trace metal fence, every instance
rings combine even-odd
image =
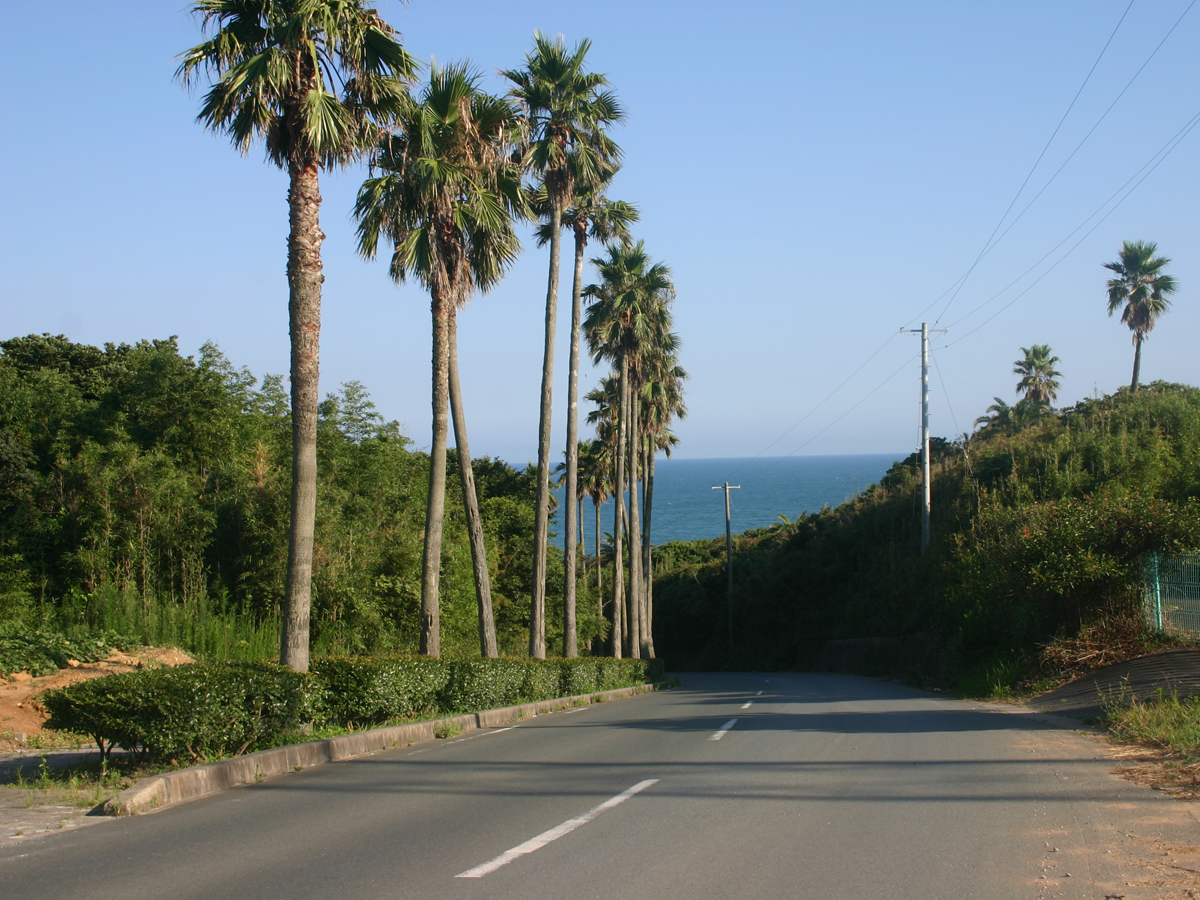
[[[1179,554],[1151,552],[1145,556],[1143,593],[1145,609],[1149,624],[1161,632],[1200,635],[1200,554]]]

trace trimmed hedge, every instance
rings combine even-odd
[[[344,658],[319,658],[312,667],[312,674],[324,694],[324,706],[327,720],[348,727],[368,726],[397,718],[412,718],[438,711],[450,680],[451,674],[446,663],[437,659],[422,657],[390,657]]]
[[[243,753],[269,745],[280,735],[312,722],[358,728],[442,713],[462,713],[642,684],[662,676],[662,660],[616,660],[598,657],[563,660],[496,659],[446,660],[407,656],[329,658],[317,659],[311,672],[304,675],[276,665],[235,663],[198,664],[133,672],[78,683],[46,694],[42,701],[50,714],[46,727],[91,735],[103,751],[117,745],[143,756],[192,762]]]
[[[275,664],[228,663],[211,665],[197,664],[125,673],[82,682],[46,694],[42,701],[50,715],[46,727],[91,735],[106,756],[115,744],[142,756],[191,761],[243,753],[282,732],[294,730],[321,712],[321,692],[312,678]]]

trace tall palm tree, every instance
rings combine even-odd
[[[370,148],[380,127],[388,125],[408,104],[407,85],[418,65],[400,44],[397,33],[361,0],[196,0],[191,8],[201,16],[206,40],[181,54],[177,77],[190,86],[202,71],[216,79],[205,96],[198,119],[212,131],[227,134],[243,155],[256,140],[264,140],[269,161],[288,173],[289,232],[288,255],[290,366],[293,453],[289,547],[280,662],[300,672],[309,666],[309,626],[316,504],[319,333],[322,275],[319,170],[349,163]]]
[[[578,655],[576,618],[576,588],[575,561],[577,550],[575,538],[575,509],[578,504],[578,389],[581,325],[581,307],[585,254],[589,239],[606,244],[630,239],[629,227],[641,217],[636,207],[626,202],[610,200],[602,191],[611,177],[610,173],[603,178],[603,184],[591,184],[578,178],[572,204],[561,216],[562,227],[573,234],[575,251],[573,281],[568,384],[567,447],[564,480],[565,489],[564,592],[564,656],[570,658]],[[543,222],[538,232],[539,247],[552,241],[552,212],[547,191],[544,185],[534,193],[533,205]]]
[[[530,623],[530,656],[545,657],[545,591],[550,492],[549,486],[553,372],[562,217],[573,196],[577,183],[598,184],[616,167],[621,152],[604,130],[622,119],[624,114],[612,93],[606,90],[607,80],[603,74],[587,72],[584,67],[591,41],[582,40],[569,52],[562,37],[552,40],[536,32],[533,50],[526,55],[525,68],[502,72],[514,85],[509,94],[522,105],[527,118],[528,140],[524,161],[528,168],[545,188],[550,209],[550,256],[545,319],[545,336],[539,419],[539,441],[533,578]]]
[[[683,382],[689,376],[677,361],[679,341],[675,334],[664,330],[657,338],[647,355],[642,393],[645,410],[643,445],[645,449],[645,499],[642,553],[642,567],[644,583],[642,596],[645,613],[644,640],[650,657],[655,656],[653,636],[653,592],[651,531],[656,457],[659,450],[665,450],[668,456],[679,440],[668,428],[673,419],[686,417],[687,411],[683,399]],[[667,317],[663,323],[669,328],[670,321]]]
[[[1172,261],[1168,258],[1156,256],[1157,244],[1153,242],[1138,241],[1134,242],[1124,241],[1118,261],[1104,264],[1104,267],[1116,273],[1117,277],[1107,281],[1108,311],[1110,317],[1123,306],[1121,320],[1133,333],[1135,356],[1130,391],[1136,393],[1139,383],[1142,345],[1158,319],[1171,305],[1166,295],[1174,293],[1178,286],[1175,277],[1161,273],[1162,269]]]
[[[448,397],[451,391],[456,313],[475,290],[486,291],[498,283],[520,252],[513,221],[528,213],[518,165],[512,162],[510,140],[519,124],[517,110],[505,100],[484,93],[478,88],[479,76],[464,65],[433,67],[417,104],[400,117],[393,134],[383,137],[371,159],[373,175],[362,184],[355,205],[361,253],[371,259],[382,237],[393,242],[390,273],[397,283],[413,277],[430,291],[433,326],[433,431],[422,572],[421,653],[437,656],[440,650],[439,580],[445,496]],[[455,415],[459,452],[480,611],[482,653],[495,654],[482,527],[479,522],[460,400]]]
[[[1028,348],[1021,348],[1024,357],[1014,363],[1013,373],[1022,376],[1016,387],[1017,392],[1033,403],[1048,407],[1056,399],[1059,386],[1058,378],[1062,375],[1053,367],[1060,361],[1057,356],[1053,356],[1050,345],[1035,345]]]
[[[618,528],[614,532],[615,555],[621,555],[622,540],[618,525],[623,513],[623,485],[628,461],[630,551],[629,631],[627,637],[631,655],[642,655],[642,600],[640,517],[638,511],[638,423],[641,404],[634,387],[641,384],[643,355],[661,324],[668,298],[673,295],[669,268],[661,263],[653,264],[642,242],[610,247],[607,256],[591,260],[601,276],[601,283],[588,286],[583,293],[592,300],[584,327],[593,359],[610,361],[620,372],[620,398],[617,417],[617,471],[616,486]],[[621,572],[620,566],[615,564],[615,575]]]
[[[586,395],[586,399],[596,404],[598,408],[588,413],[587,422],[595,427],[596,437],[587,444],[587,451],[581,453],[579,465],[579,486],[593,501],[595,516],[595,539],[598,595],[603,596],[602,566],[600,565],[602,532],[601,519],[601,506],[614,492],[616,439],[615,414],[618,392],[616,375],[610,375],[601,379],[600,384]],[[601,598],[599,610],[603,613],[604,602]]]

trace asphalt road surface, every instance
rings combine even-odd
[[[844,675],[690,675],[674,690],[539,717],[509,728],[484,731],[315,768],[166,810],[12,844],[0,849],[0,898],[199,898],[532,900],[544,898],[775,898],[927,900],[1200,896],[1200,874],[1186,875],[1200,837],[1200,823],[1185,805],[1109,774],[1114,765],[1101,744],[1036,716],[942,697],[876,680]]]

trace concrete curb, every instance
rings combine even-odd
[[[104,804],[103,813],[113,816],[142,814],[200,798],[242,785],[257,783],[289,772],[434,739],[436,729],[442,725],[456,725],[464,732],[506,725],[518,720],[561,709],[632,696],[657,690],[660,685],[648,684],[571,697],[536,702],[390,727],[386,727],[271,749],[149,777],[122,792]]]

